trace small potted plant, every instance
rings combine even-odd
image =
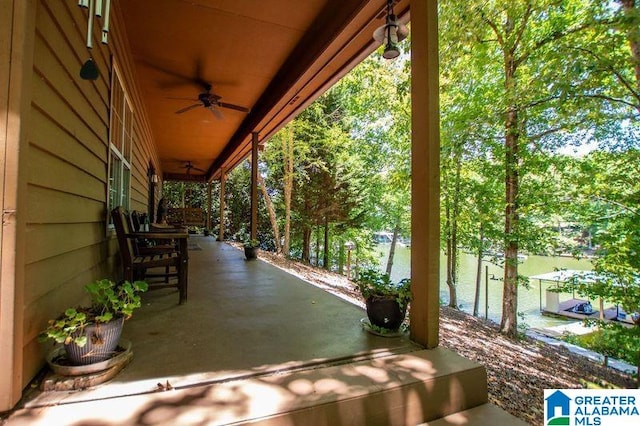
[[[125,281],[118,284],[108,279],[103,279],[84,285],[91,298],[91,305],[87,307],[72,307],[67,309],[56,319],[48,321],[48,327],[39,334],[40,341],[52,340],[65,346],[66,354],[69,362],[75,365],[85,365],[104,361],[113,355],[118,345],[124,321],[132,316],[133,311],[141,306],[141,299],[139,293],[146,291],[149,287],[145,281],[136,281],[132,283]]]
[[[396,332],[400,327],[405,317],[408,305],[412,298],[410,285],[411,281],[407,278],[403,279],[396,283],[391,280],[388,274],[383,273],[374,268],[365,268],[360,271],[356,280],[356,286],[365,300],[367,315],[372,327],[376,330],[384,334],[386,332]]]
[[[247,260],[252,260],[257,258],[257,256],[260,244],[258,240],[256,239],[249,239],[244,242],[244,248],[245,256]]]

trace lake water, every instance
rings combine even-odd
[[[536,280],[530,280],[530,288],[519,287],[518,292],[518,311],[524,315],[524,324],[528,327],[548,327],[565,323],[566,321],[541,315],[540,310],[540,283]],[[529,256],[519,264],[519,274],[529,277],[535,275],[550,272],[559,269],[592,270],[591,261],[584,259],[580,260],[568,257]],[[497,279],[489,279],[488,290],[488,318],[496,322],[500,322],[502,310],[502,279],[504,271],[501,267],[489,262],[483,262],[481,284],[479,315],[485,317],[485,266],[488,266],[489,276]],[[459,282],[457,288],[457,293],[459,308],[466,312],[472,313],[475,293],[475,283],[477,263],[476,256],[461,251],[459,265]],[[397,246],[394,258],[394,263],[391,276],[394,281],[410,276],[410,248]],[[440,298],[443,304],[447,304],[449,300],[449,291],[446,282],[446,258],[443,253],[440,260]],[[390,244],[379,244],[378,249],[380,253],[380,266],[383,271],[386,267]],[[550,285],[543,282],[543,306],[544,304],[544,290]],[[523,322],[523,318],[519,318],[519,323]]]

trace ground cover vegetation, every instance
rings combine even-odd
[[[518,336],[517,290],[529,282],[518,273],[518,254],[567,255],[593,255],[594,270],[606,278],[589,291],[611,302],[623,304],[628,313],[640,310],[638,275],[640,268],[640,169],[640,7],[637,0],[531,0],[468,2],[455,0],[439,2],[441,154],[441,245],[445,254],[450,307],[457,307],[458,259],[460,249],[477,253],[478,265],[489,251],[503,259],[503,314],[499,330],[511,339]],[[356,266],[372,263],[372,232],[388,229],[394,237],[386,271],[392,269],[393,249],[398,238],[410,238],[410,39],[401,44],[405,52],[392,62],[373,54],[266,143],[259,162],[261,193],[258,237],[263,248],[330,270],[345,273],[349,254]],[[231,172],[226,183],[227,194],[226,234],[241,242],[248,234],[250,164],[244,163]],[[611,334],[615,342],[628,341],[630,329],[621,327]],[[355,244],[351,253],[344,247],[347,242]],[[567,236],[562,224],[573,230]],[[179,200],[184,190],[173,197]],[[481,267],[476,282],[479,288]]]

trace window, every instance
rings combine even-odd
[[[131,156],[133,136],[133,113],[119,74],[114,63],[111,98],[110,124],[109,187],[108,212],[120,205],[128,209],[129,205],[131,166]]]

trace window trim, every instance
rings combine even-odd
[[[122,205],[128,209],[131,201],[131,179],[133,168],[133,147],[134,143],[133,126],[135,119],[135,112],[126,88],[122,74],[115,60],[113,58],[109,104],[109,117],[107,163],[107,189],[106,194],[107,216],[107,230],[111,232],[114,228],[111,217],[110,211],[118,205]],[[117,195],[121,198],[121,203],[112,202],[112,184],[114,180],[112,170],[114,163],[114,156],[120,166],[118,179],[120,188]],[[121,116],[116,117],[117,106],[114,106],[114,101],[119,101],[114,94],[119,88],[122,94],[122,104],[119,109]],[[120,148],[114,139],[119,134]]]

